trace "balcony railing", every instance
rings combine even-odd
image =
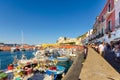
[[[106,34],[111,33],[113,31],[110,29],[106,28],[105,31]]]
[[[111,12],[107,11],[104,16],[105,19],[109,17],[110,15],[114,10],[114,8],[110,11]]]
[[[101,33],[99,34],[99,38],[103,37],[104,35],[105,34]]]

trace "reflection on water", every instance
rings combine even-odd
[[[57,63],[57,65],[63,66],[67,69],[65,69],[65,73],[67,73],[68,69],[69,69],[73,62],[74,61],[69,60],[71,61],[66,61],[62,62],[62,61]],[[57,78],[57,80],[61,80],[62,76],[63,75],[59,75]]]
[[[73,61],[70,60],[70,61],[61,62],[63,61],[57,63],[59,64],[56,64],[62,66],[66,68],[65,73],[67,72],[71,65],[72,65]]]

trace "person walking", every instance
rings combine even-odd
[[[104,51],[105,43],[103,41],[99,46],[99,52],[102,57],[104,57],[105,53]]]
[[[84,49],[84,59],[86,59],[88,52],[88,48],[85,44]]]

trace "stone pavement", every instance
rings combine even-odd
[[[82,80],[120,80],[120,75],[107,61],[96,52],[91,48],[89,48],[88,55],[86,60],[84,64],[81,72],[79,78]]]

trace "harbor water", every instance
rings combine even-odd
[[[0,70],[7,69],[7,66],[13,62],[14,60],[14,56],[17,56],[18,59],[21,59],[23,53],[24,54],[25,54],[28,60],[29,59],[33,57],[34,57],[33,52],[35,51],[29,51],[19,52],[21,51],[14,52],[4,51],[0,51]]]

